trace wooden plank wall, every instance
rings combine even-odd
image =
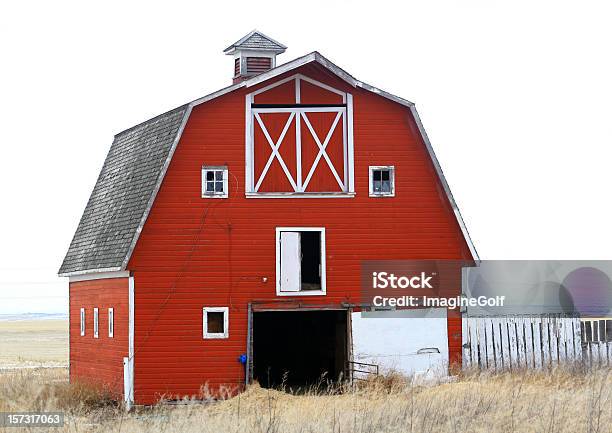
[[[507,317],[464,317],[462,329],[463,345],[463,365],[464,369],[475,368],[499,371],[531,368],[535,369],[553,367],[561,364],[581,362],[594,366],[612,366],[612,341],[582,343],[580,318],[521,316],[509,316]]]

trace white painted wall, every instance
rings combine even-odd
[[[406,375],[429,376],[447,375],[449,359],[448,347],[446,310],[442,309],[427,310],[425,317],[423,311],[389,311],[369,313],[352,313],[353,361],[375,364],[379,365],[381,373],[396,371]],[[425,353],[419,354],[418,351],[427,348],[437,348],[440,353]]]

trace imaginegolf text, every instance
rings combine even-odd
[[[443,297],[413,296],[385,297],[378,295],[373,297],[373,306],[378,307],[430,307],[428,308],[442,307],[452,309],[459,307],[504,307],[505,296],[488,297],[484,296],[480,296],[476,298],[470,298],[458,296],[449,298]]]

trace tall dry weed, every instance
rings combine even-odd
[[[140,408],[129,414],[117,407],[108,405],[108,396],[92,394],[85,390],[73,389],[66,384],[65,372],[30,372],[0,375],[0,410],[66,410],[72,413],[64,431],[127,432],[228,432],[232,433],[257,432],[265,433],[348,432],[362,433],[429,432],[580,432],[597,433],[612,432],[612,375],[610,369],[585,370],[579,367],[540,372],[528,371],[498,374],[474,372],[464,372],[448,383],[425,383],[397,375],[384,376],[352,386],[322,382],[307,389],[266,389],[254,384],[236,397],[215,401],[209,397],[204,403],[187,399],[177,404],[161,404],[151,408]]]

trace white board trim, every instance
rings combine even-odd
[[[75,275],[69,277],[69,283],[75,282],[105,279],[120,278],[124,278],[129,277],[129,271],[115,271],[113,272],[99,272],[87,274]]]

